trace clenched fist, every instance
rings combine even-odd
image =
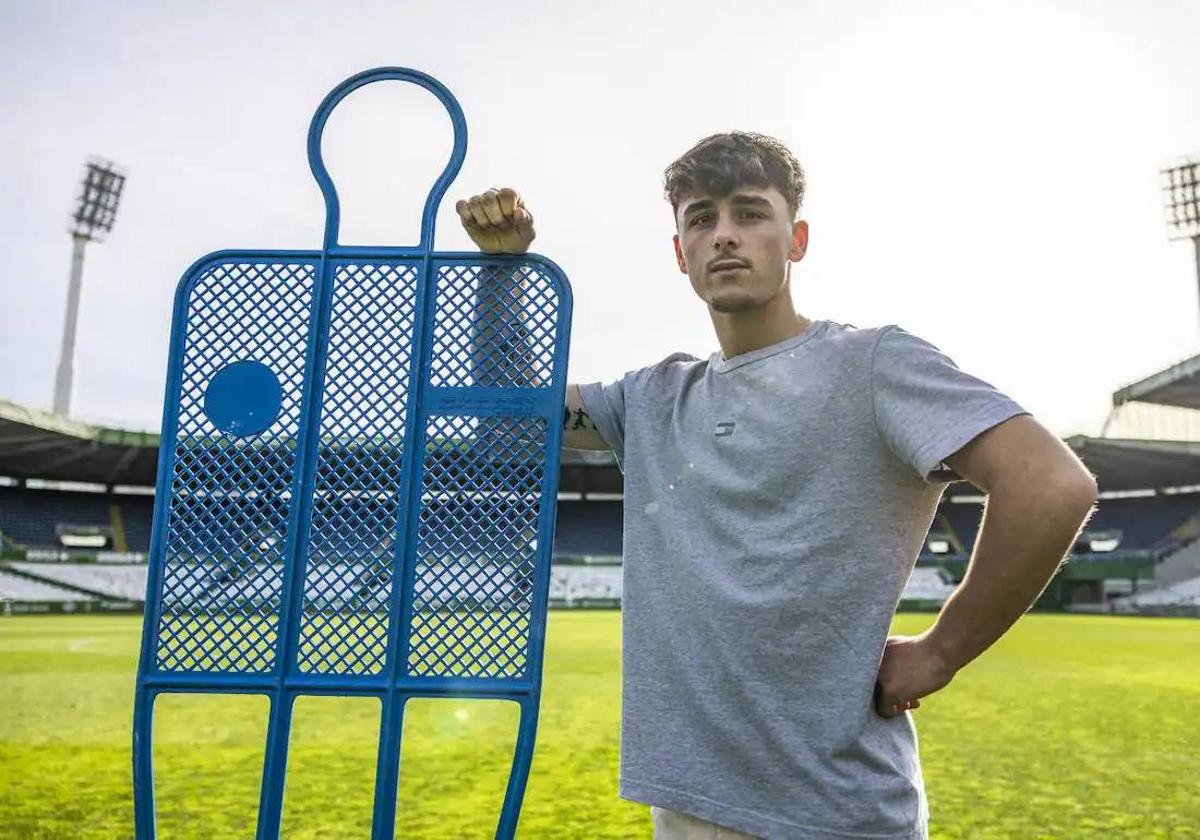
[[[460,216],[463,226],[473,241],[483,252],[517,254],[526,253],[535,236],[532,217],[518,193],[511,188],[493,189],[456,203],[456,210]]]

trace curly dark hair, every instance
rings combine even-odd
[[[682,197],[690,195],[708,195],[719,199],[731,194],[739,187],[747,185],[762,188],[774,187],[784,196],[793,220],[797,217],[803,200],[806,186],[804,170],[794,155],[784,144],[773,138],[759,133],[735,131],[711,135],[700,141],[664,171],[664,195],[677,214]]]

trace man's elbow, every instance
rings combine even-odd
[[[1037,501],[1038,506],[1061,507],[1080,511],[1083,516],[1094,507],[1099,495],[1096,479],[1080,461],[1066,463],[1050,469],[1029,470],[1021,474],[1003,474],[996,482],[989,495],[1014,495]]]
[[[1072,511],[1078,510],[1081,518],[1086,518],[1094,508],[1099,496],[1098,484],[1094,476],[1080,464],[1062,470],[1046,481],[1046,490],[1052,499]]]
[[[1071,493],[1077,494],[1079,498],[1085,499],[1088,504],[1096,503],[1099,496],[1099,490],[1096,478],[1082,463],[1078,463],[1076,467],[1070,471],[1065,483]]]

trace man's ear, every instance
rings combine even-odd
[[[687,273],[686,261],[682,251],[678,234],[673,235],[673,242],[678,266],[681,272],[685,274]]]
[[[793,228],[792,246],[789,251],[789,261],[796,262],[803,258],[807,249],[809,230],[807,221],[803,220],[799,220],[794,223]]]

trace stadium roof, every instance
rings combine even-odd
[[[1079,435],[1066,438],[1066,442],[1097,478],[1101,491],[1112,491],[1194,486],[1200,483],[1200,442],[1117,439],[1097,438]]]
[[[159,434],[95,426],[0,400],[0,474],[18,478],[35,478],[108,484],[154,485],[159,439]]]
[[[1114,408],[1133,401],[1195,409],[1200,409],[1200,356],[1194,356],[1114,392],[1112,399]]]
[[[23,479],[30,478],[118,485],[151,486],[155,485],[159,443],[158,433],[108,428],[68,419],[43,411],[0,400],[0,475]],[[599,492],[620,492],[622,483],[612,452],[564,450],[561,466],[560,485],[565,489]]]
[[[0,474],[18,478],[31,478],[119,485],[151,486],[155,483],[158,454],[159,434],[95,426],[0,400]],[[1077,436],[1065,440],[1097,477],[1102,491],[1151,489],[1200,485],[1200,442],[1107,439]],[[560,490],[613,493],[622,492],[623,480],[612,452],[565,450],[561,461]],[[971,494],[973,488],[967,483],[952,485],[951,495]]]

